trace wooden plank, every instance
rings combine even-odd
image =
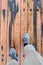
[[[21,25],[20,21],[21,23],[20,17],[21,19],[21,0],[17,0],[18,8],[19,9],[14,20],[14,29],[13,27],[14,31],[14,34],[13,32],[14,38],[14,42],[18,56],[19,62],[18,60],[18,65],[21,65],[21,34],[20,36],[21,32]]]
[[[26,31],[27,33],[27,0],[21,0],[21,22],[20,20],[21,24],[20,22],[21,26],[21,62],[22,64],[24,57],[23,59],[24,49],[23,44],[24,44],[23,40],[23,36]]]
[[[10,0],[8,2],[9,5],[11,1],[12,7],[12,10],[10,10],[11,8],[10,4],[8,7],[8,22],[7,31],[8,29],[7,33],[8,31],[7,36],[7,43],[8,41],[7,48],[7,63],[11,58],[9,56],[9,50],[12,46],[13,48],[13,24],[14,20],[13,22],[14,15],[13,17],[14,11],[14,2],[12,4],[12,1],[13,1],[15,0]],[[12,14],[12,12],[13,12],[13,13]]]
[[[42,28],[41,31],[42,34],[41,35],[42,39],[41,37],[41,53],[43,57],[43,14],[42,12],[42,17],[41,28]]]
[[[1,0],[0,1],[0,59],[1,57]],[[0,65],[1,63],[1,58],[0,60]]]
[[[11,13],[9,7],[8,9],[8,17],[7,28],[7,63],[10,59],[9,54],[10,45],[9,47],[10,44],[9,43],[9,28],[11,17]]]
[[[41,51],[42,51],[41,54],[43,57],[43,36],[42,39],[42,44],[41,48],[42,46]]]
[[[43,0],[42,1],[42,10],[43,8]]]
[[[10,26],[10,30],[12,30],[8,32],[10,32],[11,40],[10,39],[11,43],[11,47],[13,47],[13,28],[14,16],[14,5],[15,3],[13,1],[15,0],[12,0],[13,3],[12,2],[12,7],[11,16]]]
[[[9,44],[10,48],[13,47],[13,40],[12,42],[13,38],[13,33],[12,35],[13,29],[13,13],[12,13],[14,8],[13,7],[12,1],[14,0],[9,0],[8,2],[8,6],[10,13],[10,19],[11,17],[9,24]],[[11,7],[10,5],[11,3]]]
[[[2,5],[1,12],[1,65],[6,65],[7,59],[7,0],[3,0],[5,1],[2,0]]]
[[[37,50],[41,55],[41,16],[39,7],[37,7]]]
[[[27,11],[28,11],[27,14],[28,19],[26,20],[28,20],[27,24],[29,25],[27,25],[28,29],[28,33],[30,36],[30,44],[33,44],[34,40],[34,30],[33,19],[33,7],[34,1],[32,0],[28,0],[27,7],[28,8]]]
[[[43,0],[42,1],[42,28],[43,28]],[[43,34],[42,35],[42,50],[41,48],[42,52],[42,57],[43,55]],[[43,32],[43,30],[43,29],[42,30],[42,34]]]
[[[21,64],[20,57],[20,49],[21,51],[20,46],[20,36],[21,38],[20,33],[20,0],[17,0],[18,7],[19,9],[17,13],[16,12],[16,17],[14,18],[13,29],[13,43],[16,49],[16,52],[18,56],[19,60],[19,63],[18,61],[19,65]]]

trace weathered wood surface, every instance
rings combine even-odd
[[[9,44],[10,46],[9,41],[9,28],[11,17],[11,13],[9,9],[8,7],[8,15],[7,13],[8,17],[7,20],[8,18],[7,23],[7,63],[10,59],[9,54],[9,48],[10,48]]]
[[[0,44],[1,48],[1,54],[0,52],[1,58],[0,57],[1,60],[1,65],[5,65],[7,61],[7,0],[2,1],[4,0],[2,0],[1,5],[1,46]],[[4,16],[4,14],[5,14],[5,15]]]
[[[37,50],[41,55],[41,18],[40,9],[41,8],[37,7]]]
[[[13,43],[16,48],[17,53],[17,55],[19,50],[20,52],[19,48],[20,50],[20,0],[19,1],[17,0],[18,8],[19,6],[19,11],[17,13],[15,19],[14,17],[13,29]]]
[[[42,15],[42,26],[43,26],[43,0],[42,0],[42,14],[41,15]],[[42,56],[43,56],[43,34],[42,34]],[[43,33],[43,31],[42,32]],[[42,28],[43,28],[43,27]],[[43,30],[43,29],[42,30]]]
[[[20,14],[21,16],[20,11],[20,5],[21,1],[19,0],[17,0],[17,3],[15,4],[18,4],[18,13],[17,11],[16,15],[14,19],[13,26],[13,43],[16,50],[16,52],[18,56],[19,60],[18,64],[20,65],[21,63],[21,45],[20,47],[21,39],[20,31],[21,33],[20,28],[20,24],[21,26],[20,21]]]
[[[21,34],[20,32],[21,36],[21,63],[23,60],[24,49],[23,46],[24,42],[23,41],[23,36],[26,31],[27,33],[27,0],[22,0],[21,3],[21,22],[20,20],[21,24],[20,30],[21,28]]]
[[[34,43],[34,24],[33,24],[33,19],[35,19],[33,17],[34,12],[33,12],[34,10],[33,10],[33,4],[34,4],[34,1],[33,0],[18,0],[16,1],[16,5],[18,5],[18,7],[19,9],[18,9],[18,12],[16,13],[16,15],[13,21],[12,21],[13,23],[12,23],[12,33],[11,33],[11,41],[10,42],[11,42],[11,47],[13,46],[16,49],[16,52],[19,55],[19,64],[21,64],[22,61],[23,61],[24,58],[23,58],[23,54],[24,54],[24,48],[23,48],[23,35],[25,32],[28,32],[28,34],[30,35],[30,44],[33,44]],[[4,64],[5,65],[7,61],[8,62],[10,60],[10,57],[9,57],[9,48],[10,48],[10,43],[9,43],[9,39],[10,37],[9,37],[9,26],[11,22],[11,13],[9,9],[9,7],[7,7],[7,0],[4,0],[4,1],[3,0],[0,0],[0,2],[1,4],[0,4],[0,7],[1,9],[0,10],[1,14],[0,14],[0,23],[1,23],[0,31],[1,33],[0,33],[0,57],[1,59],[0,59],[0,62],[1,64],[0,65],[3,65]],[[40,14],[40,10],[39,7],[38,7],[36,12],[37,12],[37,21],[36,21],[37,22],[37,40],[36,41],[38,42],[36,43],[37,44],[37,50],[41,54],[42,53],[43,56],[43,38],[42,38],[42,46],[41,46],[41,14]],[[6,13],[5,13],[5,21],[3,17],[3,12],[2,12],[4,8],[6,10]],[[3,55],[2,54],[4,54],[4,61],[2,62],[2,57]],[[1,48],[3,48],[3,50],[1,50]],[[43,17],[42,17],[42,20],[43,20]],[[1,3],[1,1],[3,2]],[[7,12],[9,13],[7,14]],[[5,4],[6,4],[6,7]],[[42,48],[41,48],[42,47]]]
[[[0,53],[1,53],[1,0],[0,0]],[[1,58],[1,54],[0,54],[0,58]],[[1,63],[1,59],[0,59],[0,63]]]
[[[33,10],[34,1],[32,0],[26,0],[28,1],[27,6],[27,22],[28,32],[30,36],[30,44],[33,44],[34,42],[34,30],[33,17],[33,13],[34,15]]]

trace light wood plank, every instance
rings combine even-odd
[[[0,1],[0,59],[1,57],[1,0]],[[0,60],[0,65],[1,65],[1,58]]]
[[[41,16],[39,7],[37,7],[37,50],[41,55]]]
[[[28,10],[27,16],[28,18],[28,24],[27,22],[28,26],[27,24],[28,29],[28,33],[30,36],[30,44],[33,44],[34,40],[34,29],[33,18],[33,9],[34,1],[32,0],[28,0],[27,6]]]
[[[14,23],[13,28],[13,40],[14,38],[13,42],[16,48],[17,53],[18,55],[18,51],[20,46],[20,0],[17,0],[19,9],[19,11],[18,11],[14,20],[14,21],[13,25]]]
[[[23,36],[26,31],[27,33],[27,0],[21,0],[21,62],[22,64],[24,57],[23,58],[24,50],[23,44],[24,44],[23,40]]]
[[[3,0],[5,1],[2,0],[2,5],[1,14],[1,65],[5,65],[7,61],[7,0]],[[3,11],[5,10],[5,20],[3,16]]]

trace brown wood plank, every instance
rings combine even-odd
[[[23,40],[23,36],[26,31],[27,33],[27,0],[21,0],[21,62],[22,64],[24,57],[23,59],[24,49],[23,44],[24,44]]]
[[[9,54],[10,45],[9,47],[10,44],[9,43],[9,28],[11,17],[11,13],[8,7],[8,18],[7,29],[7,63],[10,59]]]
[[[42,49],[41,50],[42,50],[42,56],[43,56],[43,34],[42,34]],[[42,13],[42,26],[43,26],[43,13]],[[42,33],[43,33],[43,32]]]
[[[42,26],[43,24],[43,0],[42,1]],[[43,55],[43,34],[42,37],[42,50],[41,48],[42,52],[42,57]],[[42,31],[42,33],[43,33],[43,32]]]
[[[43,8],[43,0],[42,1],[42,10]]]
[[[2,5],[1,12],[1,65],[6,65],[7,59],[7,0],[3,0],[5,1],[2,0]],[[4,16],[5,13],[5,18]]]
[[[1,57],[1,0],[0,1],[0,59]],[[0,65],[1,63],[1,58],[0,60]]]
[[[20,0],[17,0],[19,11],[18,11],[14,20],[13,27],[13,43],[16,49],[16,54],[17,52],[19,60],[18,64],[20,65],[21,63],[20,59],[21,61],[20,54],[21,56],[20,49],[21,51],[20,46]]]
[[[41,47],[42,52],[41,53],[43,57],[43,36],[42,38],[42,49]]]
[[[28,29],[28,32],[30,36],[30,44],[33,44],[34,40],[34,30],[33,19],[33,7],[34,1],[32,0],[28,0],[27,6],[28,10],[26,11],[28,11],[27,15],[28,19],[27,18],[28,22],[27,24],[29,25],[27,25]]]
[[[13,14],[15,13],[12,14],[13,11],[14,13],[14,4],[16,3],[13,3],[11,15],[11,19],[12,19],[11,22],[12,22],[12,26],[10,27],[12,27],[11,32],[11,47],[13,47],[13,25],[14,19],[14,15]],[[13,15],[13,19],[12,16],[12,15]],[[13,1],[15,0],[11,0]]]
[[[37,7],[37,50],[41,55],[41,16],[39,7]]]
[[[16,48],[17,53],[18,55],[18,52],[20,44],[20,0],[16,1],[18,2],[19,11],[17,12],[16,17],[14,20],[14,21],[13,25],[14,24],[13,28],[14,26],[13,31],[13,37],[14,35],[13,39],[14,38],[13,42]]]

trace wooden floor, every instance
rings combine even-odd
[[[43,27],[42,24],[43,24],[43,8],[41,5],[42,9],[42,10],[40,9],[41,8],[37,5],[36,5],[36,9],[34,4],[36,3],[37,4],[37,3],[37,2],[32,1],[34,0],[17,0],[16,5],[16,6],[14,4],[13,2],[12,7],[13,5],[12,10],[11,12],[10,8],[10,4],[8,7],[8,0],[3,0],[5,1],[1,0],[0,1],[0,65],[6,65],[6,64],[11,58],[9,56],[9,51],[10,47],[14,47],[16,49],[16,53],[18,54],[20,58],[19,57],[19,62],[22,62],[23,58],[24,60],[23,56],[24,52],[23,41],[23,36],[26,31],[30,36],[30,44],[35,45],[38,52],[43,56],[43,33],[42,35],[43,31],[42,32]],[[15,15],[14,11],[15,12],[18,6],[18,9]],[[16,8],[14,10],[14,6],[16,7]],[[41,14],[41,11],[42,11],[42,12]],[[34,19],[35,17],[35,21]]]

